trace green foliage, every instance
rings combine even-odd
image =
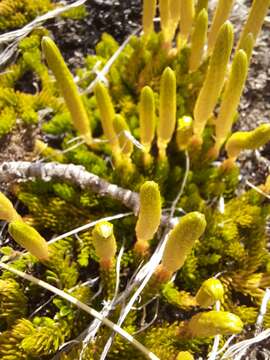
[[[16,117],[15,113],[13,109],[8,107],[6,107],[1,111],[0,116],[0,137],[1,137],[11,132],[12,129],[16,122]]]
[[[69,10],[65,12],[61,15],[64,18],[70,18],[75,20],[79,20],[85,18],[87,14],[87,10],[85,6],[86,5],[82,5],[75,8]]]
[[[23,26],[32,20],[37,16],[42,14],[52,9],[55,5],[49,0],[41,0],[37,1],[33,0],[3,0],[0,5],[0,30],[6,30],[10,29],[19,28]]]
[[[5,321],[6,321],[8,325],[11,325],[18,319],[25,316],[26,314],[27,299],[24,293],[19,284],[13,279],[0,280],[0,318]]]

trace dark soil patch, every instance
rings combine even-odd
[[[140,26],[141,10],[141,0],[110,1],[94,0],[89,0],[85,3],[88,14],[83,20],[61,19],[53,20],[47,27],[52,31],[56,42],[60,48],[66,60],[72,68],[76,68],[82,65],[84,61],[84,57],[88,54],[93,54],[96,45],[101,37],[102,33],[106,32],[113,36],[120,44],[136,29]]]

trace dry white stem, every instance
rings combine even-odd
[[[221,336],[220,335],[216,335],[214,338],[214,342],[213,345],[212,350],[209,354],[208,356],[208,360],[216,360],[217,355],[220,341]],[[220,301],[217,301],[215,305],[215,309],[216,311],[220,311],[221,304]]]
[[[246,183],[248,186],[256,191],[267,198],[268,199],[270,199],[270,196],[266,193],[263,191],[258,187],[254,185],[250,182],[247,180]]]
[[[115,301],[119,292],[120,280],[121,261],[124,251],[124,246],[122,246],[118,255],[116,263],[116,278],[115,293],[113,299],[109,301],[107,301],[103,308],[101,313],[107,317],[112,309],[114,308]],[[84,353],[87,347],[90,342],[94,337],[102,324],[98,319],[95,319],[91,325],[89,327],[86,335],[83,341],[83,346],[81,351],[79,360],[82,360],[83,358]]]
[[[236,360],[244,359],[243,357],[250,346],[252,346],[269,338],[270,336],[270,329],[267,329],[262,332],[258,335],[250,339],[244,340],[233,345],[229,347],[222,357],[221,360],[229,360],[233,359]]]
[[[270,290],[268,287],[265,291],[265,292],[261,305],[259,314],[256,322],[256,326],[255,335],[257,335],[262,331],[263,321],[267,311],[269,300],[270,302]]]
[[[132,336],[120,327],[118,326],[108,319],[102,316],[102,314],[94,309],[83,303],[69,294],[31,275],[27,274],[12,267],[6,264],[0,262],[0,268],[4,269],[13,273],[18,276],[43,288],[66,300],[74,305],[80,309],[86,312],[100,321],[105,325],[113,330],[130,343],[146,356],[146,358],[154,360],[159,360],[159,358],[145,347]]]

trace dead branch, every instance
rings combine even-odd
[[[134,212],[134,214],[137,214],[139,209],[139,198],[137,193],[131,191],[110,183],[94,174],[89,172],[82,166],[71,164],[61,164],[52,162],[48,163],[36,162],[30,162],[18,161],[16,162],[5,162],[0,165],[0,181],[3,182],[26,181],[38,179],[45,181],[56,180],[70,183],[78,186],[82,189],[88,189],[102,196],[108,196],[119,201]]]

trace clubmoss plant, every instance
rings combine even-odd
[[[140,189],[140,206],[137,223],[136,224],[136,236],[137,240],[135,246],[135,251],[139,254],[144,255],[148,250],[149,246],[149,242],[154,236],[160,224],[161,216],[161,198],[159,189],[158,184],[152,181],[148,181],[143,184]]]
[[[159,153],[160,158],[163,159],[166,157],[166,148],[172,137],[175,129],[176,121],[176,78],[175,73],[171,68],[166,68],[163,73],[161,78],[160,91],[160,99],[159,120],[157,128],[158,143]]]
[[[21,217],[17,212],[10,200],[1,192],[0,193],[0,219],[5,221],[10,222],[14,220],[20,220],[21,218]]]
[[[103,131],[107,140],[110,144],[116,158],[117,159],[119,152],[119,145],[118,138],[113,126],[113,122],[116,116],[113,104],[108,91],[104,84],[98,83],[95,88],[95,93],[97,104],[100,114]]]
[[[217,156],[221,147],[230,133],[233,123],[234,117],[236,112],[246,79],[247,75],[248,67],[248,61],[246,53],[242,50],[238,50],[233,60],[232,65],[229,76],[223,96],[218,116],[215,122],[215,148],[214,146],[215,155]]]
[[[196,295],[196,300],[199,305],[203,308],[207,308],[210,306],[214,305],[215,302],[219,300],[219,301],[223,300],[224,293],[224,289],[222,284],[219,279],[212,278],[205,281],[204,282],[198,291]]]
[[[155,0],[144,0],[143,5],[143,27],[144,35],[148,36],[149,35],[153,32],[154,28],[153,26],[153,22],[156,12],[157,1]]]
[[[194,316],[186,323],[180,328],[179,335],[184,336],[188,338],[197,337],[206,337],[218,335],[224,335],[237,334],[241,332],[243,328],[243,324],[240,318],[232,313],[221,311],[216,311],[212,310],[212,311],[200,313]]]
[[[67,106],[72,116],[73,124],[75,128],[83,138],[88,145],[92,146],[92,135],[90,126],[88,116],[83,104],[82,100],[75,83],[73,77],[66,64],[58,48],[52,39],[48,37],[44,37],[42,40],[42,47],[46,60],[56,79]]]
[[[132,167],[131,158],[130,158],[132,154],[134,146],[133,147],[133,142],[128,138],[128,134],[130,134],[130,130],[128,125],[123,116],[119,114],[117,114],[113,120],[113,124],[114,130],[118,139],[120,150],[123,157],[122,161],[122,165],[128,167],[132,172]]]
[[[237,49],[233,50],[233,28],[228,19],[233,1],[219,1],[213,20],[208,23],[208,1],[144,1],[143,19],[144,34],[131,36],[124,48],[108,34],[104,34],[96,47],[96,53],[87,56],[81,68],[76,70],[77,84],[84,95],[80,96],[77,86],[47,30],[37,29],[19,43],[18,58],[0,74],[0,124],[1,146],[8,145],[9,139],[30,142],[24,162],[6,160],[0,167],[0,178],[6,184],[11,183],[10,191],[19,202],[23,221],[5,197],[0,205],[2,219],[9,222],[9,232],[2,228],[1,265],[4,269],[0,276],[2,318],[0,340],[0,359],[43,360],[54,357],[64,360],[107,358],[142,359],[143,355],[133,347],[133,337],[147,348],[153,358],[173,360],[187,356],[207,358],[213,347],[214,335],[220,335],[220,349],[229,335],[243,333],[232,341],[250,337],[266,291],[270,286],[270,258],[267,246],[270,210],[268,199],[270,191],[269,179],[261,179],[259,185],[250,181],[250,189],[243,188],[241,167],[236,166],[240,151],[259,147],[269,141],[269,124],[265,124],[250,132],[232,133],[253,49],[268,2],[255,0]],[[128,342],[110,331],[59,296],[52,298],[47,290],[38,291],[39,282],[27,283],[5,268],[6,261],[15,269],[31,274],[88,304],[131,334]],[[30,73],[38,86],[31,88],[31,93],[24,92],[20,87]],[[11,237],[31,252],[22,255],[8,242]],[[154,19],[158,5],[161,16],[161,31],[155,32]],[[55,74],[56,81],[52,81],[49,70],[42,58],[41,38],[49,67]],[[264,317],[263,328],[269,327],[269,310]],[[209,311],[218,300],[222,311]],[[74,129],[82,136],[84,141],[74,138]],[[106,76],[106,85],[100,82],[100,73]],[[54,241],[48,244],[39,234]]]
[[[177,145],[180,150],[184,150],[188,148],[189,143],[193,133],[193,119],[189,116],[183,116],[182,118],[178,119],[178,124],[176,134],[176,139]]]
[[[206,124],[212,114],[225,81],[225,77],[233,43],[233,26],[227,21],[220,29],[217,38],[207,73],[206,78],[198,96],[194,109],[194,133],[197,138],[200,144],[202,141],[201,137]]]
[[[263,124],[259,126],[259,127],[252,131],[246,132],[237,132],[232,135],[228,140],[226,144],[226,149],[228,156],[228,162],[225,162],[224,165],[234,162],[239,155],[241,151],[251,149],[249,150],[254,150],[266,144],[270,139],[270,124]]]
[[[215,44],[218,34],[219,30],[222,26],[228,19],[231,10],[234,2],[234,0],[219,0],[217,4],[214,16],[208,35],[208,53],[211,54],[214,48]]]
[[[156,125],[155,102],[153,90],[148,86],[147,86],[142,89],[140,97],[140,106],[139,104],[140,110],[139,114],[140,128],[140,140],[144,148],[144,160],[145,166],[151,162],[151,157],[149,153],[151,149],[151,146],[155,136]]]
[[[252,34],[255,42],[257,38],[263,24],[266,15],[269,8],[270,2],[269,0],[254,0],[250,9],[249,15],[245,25],[241,33],[240,38],[238,44],[238,49],[239,49],[243,48],[246,36],[251,33]]]
[[[49,259],[49,252],[47,243],[45,239],[31,226],[30,226],[21,220],[12,220],[9,224],[8,229],[9,233],[16,242],[20,245],[26,249],[33,255],[41,261],[45,261]]]
[[[189,68],[191,72],[196,71],[200,65],[202,61],[203,52],[207,34],[208,22],[208,14],[206,10],[207,9],[202,9],[201,11],[196,18],[194,26],[194,29],[191,38],[191,51],[189,61]]]
[[[101,267],[106,269],[111,267],[116,253],[117,247],[116,242],[113,231],[113,225],[110,223],[105,221],[96,225],[94,229],[92,234],[93,238],[93,243],[95,250],[97,256],[98,256]]]
[[[179,354],[177,356],[176,360],[194,360],[194,358],[191,353],[190,353],[186,351],[181,351],[183,352],[179,352]]]
[[[158,272],[158,276],[169,280],[173,273],[180,269],[183,265],[185,261],[187,256],[189,255],[196,240],[198,240],[203,233],[206,227],[206,223],[204,215],[198,212],[194,212],[186,215],[182,218],[180,220],[173,230],[169,234],[162,259],[162,261]]]
[[[181,19],[180,36],[181,42],[186,42],[191,33],[192,29],[193,20],[195,15],[195,1],[193,0],[189,0],[185,1],[181,1],[180,3],[181,9],[181,16],[180,14]]]

